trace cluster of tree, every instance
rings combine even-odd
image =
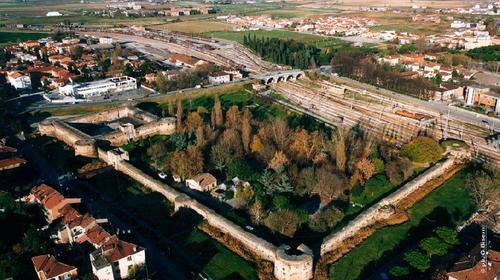
[[[408,157],[411,161],[421,163],[434,163],[441,159],[444,151],[437,141],[429,137],[419,136],[408,143],[402,146],[401,151],[401,155]]]
[[[356,186],[363,187],[368,179],[378,173],[385,173],[393,184],[398,184],[413,174],[411,160],[401,156],[398,149],[387,144],[378,144],[368,135],[349,129],[340,129],[332,132],[331,136],[326,131],[305,129],[301,126],[291,127],[289,120],[276,118],[264,121],[254,118],[251,111],[247,108],[242,111],[236,106],[232,106],[224,112],[219,98],[215,96],[214,105],[211,111],[201,107],[194,111],[185,113],[179,96],[175,105],[170,102],[168,113],[177,117],[177,133],[164,140],[157,141],[149,147],[148,153],[154,166],[165,171],[179,176],[184,179],[207,170],[227,180],[237,177],[251,182],[251,188],[239,187],[234,194],[227,196],[236,200],[238,206],[247,210],[250,217],[255,224],[264,224],[272,230],[291,237],[302,224],[317,232],[324,232],[336,225],[343,217],[343,212],[331,203],[338,200],[347,202],[351,189]],[[300,207],[299,202],[319,196],[320,202],[319,208],[310,213]]]
[[[466,184],[467,187],[476,207],[478,215],[476,219],[479,222],[487,226],[493,227],[498,223],[496,215],[500,209],[500,200],[497,198],[500,197],[500,169],[492,166],[473,166],[475,172],[467,177]]]
[[[484,61],[496,61],[496,62],[500,61],[500,45],[491,45],[493,46],[488,46],[472,49],[467,52],[467,55],[475,59],[478,59]]]
[[[253,50],[264,58],[276,63],[289,65],[295,68],[305,69],[310,68],[315,68],[320,59],[321,51],[317,47],[292,40],[284,40],[276,38],[250,36],[251,35],[245,35],[243,39],[243,44]]]
[[[332,66],[333,70],[342,76],[346,76],[353,79],[379,86],[414,96],[423,99],[429,99],[433,94],[433,89],[437,86],[423,77],[411,78],[407,78],[394,68],[387,65],[381,65],[375,60],[373,56],[357,49],[352,49],[349,51],[341,51],[334,54],[332,61]]]
[[[434,234],[420,241],[418,249],[412,250],[404,253],[404,260],[407,265],[405,266],[395,266],[390,270],[390,274],[395,277],[403,279],[410,275],[412,269],[421,273],[425,272],[431,267],[431,258],[434,256],[442,256],[446,254],[450,248],[460,243],[457,237],[457,233],[454,229],[447,227],[438,227],[433,232]]]
[[[9,230],[0,231],[0,278],[5,279],[13,277],[23,279],[34,275],[32,264],[30,258],[35,255],[45,253],[48,245],[48,236],[44,236],[44,233],[38,231],[33,225],[36,216],[28,211],[7,192],[4,192],[0,194],[0,209],[4,209],[0,213],[0,223],[3,225],[9,225]]]
[[[206,65],[202,65],[190,70],[184,71],[178,71],[173,78],[168,78],[164,75],[160,73],[157,74],[155,82],[157,88],[160,92],[164,93],[168,91],[173,91],[188,88],[192,88],[198,85],[207,84],[209,74],[219,71],[217,65],[208,64]]]

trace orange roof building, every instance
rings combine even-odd
[[[481,249],[479,245],[472,249],[468,256],[459,260],[447,274],[450,280],[496,280],[500,272],[500,252],[493,250],[488,250],[486,256],[481,256]]]
[[[57,279],[76,279],[78,274],[77,273],[77,268],[65,264],[57,261],[54,256],[48,255],[39,255],[41,256],[36,256],[32,258],[33,264],[38,277],[40,280]]]
[[[66,198],[53,188],[45,184],[43,184],[33,188],[27,198],[27,201],[36,203],[41,204],[44,210],[44,213],[48,221],[51,222],[55,220],[63,215],[61,211],[66,205],[74,203],[80,203],[82,199],[76,198]]]

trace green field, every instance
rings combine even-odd
[[[24,41],[29,40],[33,40],[47,37],[50,35],[46,33],[22,32],[0,32],[0,44],[13,43],[15,43]]]
[[[330,266],[330,280],[353,280],[363,278],[363,272],[369,271],[373,271],[378,265],[382,265],[382,259],[398,251],[398,247],[410,241],[430,233],[434,228],[444,225],[455,225],[468,218],[472,212],[473,208],[469,195],[465,188],[465,179],[467,175],[467,171],[463,170],[454,176],[444,184],[412,207],[408,212],[410,217],[409,221],[403,224],[394,226],[386,227],[378,231],[357,247],[344,256],[337,262]]]
[[[223,31],[209,32],[203,33],[207,36],[222,39],[236,41],[243,44],[243,37],[247,35],[259,37],[265,37],[282,39],[286,40],[291,39],[302,42],[307,43],[315,43],[321,48],[339,44],[349,44],[349,43],[339,39],[317,35],[301,33],[292,31],[280,30],[257,30],[253,31]]]

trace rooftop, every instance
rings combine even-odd
[[[54,256],[48,255],[39,255],[41,256],[36,256],[32,258],[32,262],[37,273],[42,272],[44,273],[46,278],[48,279],[56,277],[62,274],[69,273],[74,270],[76,270],[76,268],[57,261]]]

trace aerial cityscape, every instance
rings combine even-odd
[[[0,280],[62,280],[169,279],[190,280],[500,280],[500,2],[481,0],[145,0],[0,0]]]

